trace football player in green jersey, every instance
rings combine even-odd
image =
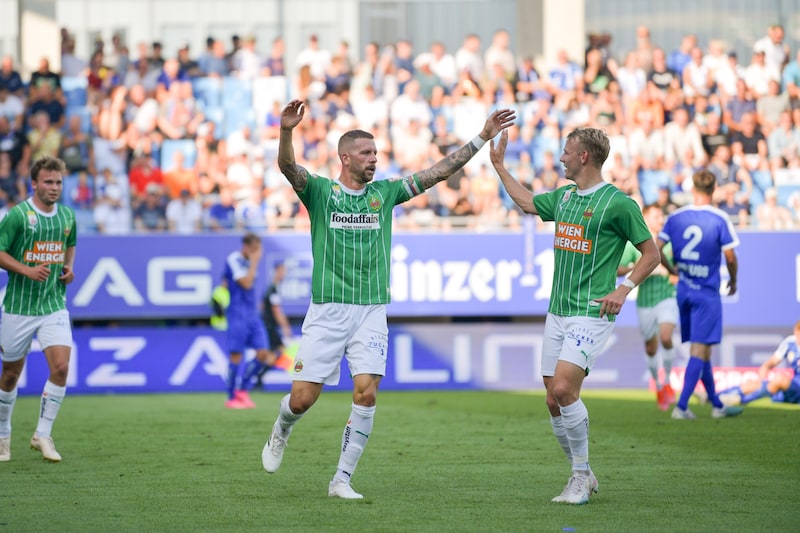
[[[575,504],[586,504],[592,492],[597,492],[597,480],[589,465],[588,412],[580,396],[583,381],[612,334],[615,317],[620,311],[630,290],[643,281],[660,262],[660,255],[637,203],[602,177],[601,168],[609,153],[609,140],[605,133],[595,128],[578,128],[569,133],[560,161],[564,164],[566,178],[574,182],[550,192],[534,195],[513,177],[503,165],[508,136],[504,131],[496,144],[492,141],[490,153],[492,163],[510,196],[525,213],[539,215],[543,221],[555,221],[554,255],[555,263],[554,276],[542,350],[542,372],[553,431],[572,465],[572,474],[563,492],[551,501]],[[642,257],[626,279],[618,288],[616,271],[627,241],[633,242]]]
[[[42,394],[37,427],[31,441],[31,447],[40,451],[46,461],[57,462],[62,460],[51,437],[52,427],[66,392],[67,376],[72,343],[70,319],[66,306],[66,285],[74,280],[73,268],[76,248],[76,221],[72,210],[57,203],[63,191],[63,176],[66,171],[63,161],[50,157],[37,159],[31,169],[32,197],[14,206],[0,223],[0,266],[9,272],[9,282],[3,302],[3,314],[0,320],[0,346],[3,364],[0,379],[0,461],[10,461],[11,418],[17,394],[17,384],[35,334],[45,355],[50,373]]]
[[[645,350],[648,368],[656,386],[658,407],[663,411],[668,410],[671,404],[675,403],[675,394],[670,384],[670,378],[675,352],[674,344],[672,339],[679,316],[675,286],[678,277],[670,274],[663,265],[658,265],[638,288],[637,299],[637,315],[640,331],[645,341]],[[652,204],[643,208],[643,216],[655,239],[664,224],[664,214],[660,206]],[[626,246],[617,274],[623,276],[631,272],[640,256],[638,250],[629,242]],[[671,260],[671,246],[665,246],[663,253]],[[663,367],[663,382],[659,375],[660,367]],[[661,346],[661,360],[659,365],[659,346]]]
[[[317,400],[324,384],[338,384],[342,357],[346,357],[353,382],[352,409],[344,429],[338,467],[328,491],[329,496],[347,499],[361,499],[362,495],[351,489],[350,480],[372,430],[378,387],[385,370],[388,345],[388,330],[385,306],[390,302],[389,283],[392,219],[394,206],[417,196],[463,167],[487,141],[511,125],[516,118],[513,110],[498,110],[490,115],[479,135],[429,168],[398,180],[373,181],[377,163],[377,150],[373,134],[360,130],[347,131],[337,143],[342,172],[336,180],[314,175],[296,163],[291,134],[304,116],[304,103],[294,99],[282,110],[278,160],[279,167],[309,211],[313,257],[312,300],[302,327],[302,335],[294,366],[291,392],[282,399],[278,416],[262,452],[262,462],[266,472],[275,473],[280,466],[288,437],[294,425]]]

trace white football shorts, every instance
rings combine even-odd
[[[555,373],[556,366],[559,360],[572,363],[585,370],[587,376],[593,366],[596,359],[604,350],[613,332],[615,322],[610,322],[605,318],[581,317],[583,316],[570,317],[560,316],[548,313],[546,317],[542,350],[542,358],[541,371],[543,377],[552,377]]]
[[[679,318],[679,312],[676,298],[666,298],[653,307],[637,307],[637,311],[639,327],[642,337],[646,340],[656,337],[659,333],[659,325],[666,323],[677,325]]]
[[[335,385],[339,382],[342,357],[346,358],[351,376],[363,374],[385,375],[388,346],[388,330],[385,305],[358,305],[335,303],[316,304],[311,302],[302,327],[302,334],[292,374],[292,380]]]
[[[64,309],[51,314],[39,316],[29,316],[4,313],[0,319],[0,347],[2,351],[2,360],[9,362],[19,361],[29,353],[34,335],[36,335],[42,350],[52,346],[66,346],[71,347],[73,343],[69,313]]]

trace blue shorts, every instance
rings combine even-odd
[[[720,294],[707,291],[699,291],[688,289],[678,291],[677,297],[679,309],[681,334],[682,342],[689,342],[710,345],[720,344],[722,335],[722,306]]]
[[[227,341],[228,353],[243,353],[247,347],[257,350],[268,349],[266,330],[261,318],[257,314],[253,314],[252,317],[228,317]]]
[[[784,391],[779,391],[772,396],[772,401],[785,403],[800,404],[800,376],[795,376],[792,380],[788,389]]]

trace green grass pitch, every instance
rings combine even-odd
[[[542,393],[472,392],[381,392],[371,439],[352,483],[365,496],[361,502],[327,498],[327,485],[335,470],[343,426],[349,412],[350,394],[327,391],[295,428],[278,474],[264,473],[259,454],[278,410],[279,393],[254,393],[259,408],[247,411],[225,411],[222,394],[67,396],[56,423],[53,437],[64,459],[60,464],[47,464],[28,445],[37,417],[38,397],[19,398],[13,416],[12,461],[0,464],[0,532],[204,532],[291,531],[582,532],[719,532],[800,531],[800,509],[795,502],[800,473],[800,409],[760,400],[735,419],[712,420],[709,406],[693,405],[698,421],[674,421],[656,408],[653,396],[645,391],[588,391],[583,394],[590,413],[591,464],[600,482],[600,491],[587,505],[578,507],[550,503],[569,477],[569,466],[551,432]]]

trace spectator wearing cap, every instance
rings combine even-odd
[[[167,228],[166,211],[160,187],[156,183],[152,183],[146,186],[146,193],[141,201],[134,211],[133,219],[134,225],[134,229],[138,232],[164,232]]]
[[[166,207],[166,217],[169,231],[184,235],[197,233],[201,231],[202,227],[202,206],[194,197],[189,189],[181,189],[177,197],[170,200]]]
[[[201,76],[201,72],[197,61],[193,60],[190,55],[190,46],[188,42],[183,42],[178,49],[177,59],[179,66],[179,71],[184,74],[190,79]]]
[[[152,44],[150,54],[147,59],[149,66],[150,70],[158,70],[162,69],[166,60],[164,59],[163,54],[163,47],[160,41],[154,41]]]

